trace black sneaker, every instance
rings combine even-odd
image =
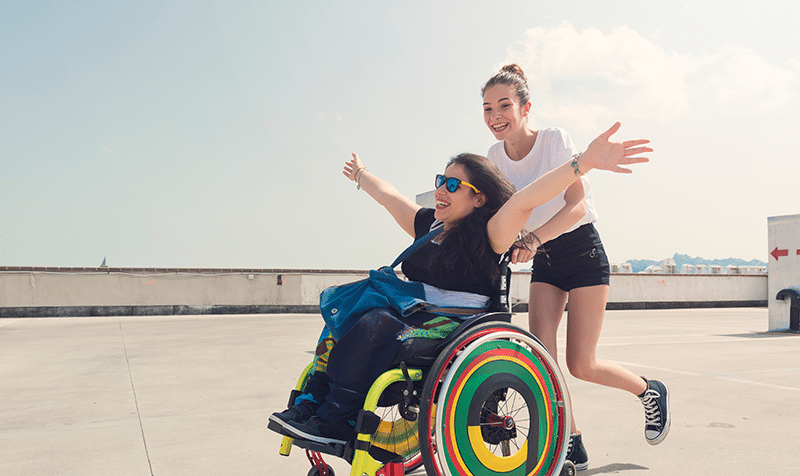
[[[576,434],[571,434],[570,437],[566,456],[566,460],[571,461],[575,466],[577,470],[584,470],[588,468],[588,455],[582,442],[582,437],[580,433]]]
[[[290,422],[303,423],[305,422],[315,414],[320,405],[310,401],[302,401],[302,402],[289,408],[282,412],[275,412],[269,417],[269,421],[277,424],[286,429],[286,424]]]
[[[647,389],[639,398],[645,408],[645,436],[648,443],[652,445],[656,445],[662,442],[666,437],[669,431],[671,422],[669,403],[668,388],[662,382],[655,380],[646,380],[647,384]]]
[[[345,445],[349,441],[355,438],[356,434],[354,426],[347,421],[342,421],[328,422],[315,415],[313,416],[305,423],[287,422],[284,426],[287,432],[291,434],[296,438],[304,439],[324,444],[338,444]]]

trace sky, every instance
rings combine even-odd
[[[588,174],[600,219],[597,225],[612,264],[634,259],[662,260],[678,253],[709,258],[767,259],[767,217],[800,214],[800,7],[796,1],[673,1],[641,2],[604,0],[543,2],[517,0],[475,1],[157,1],[7,1],[0,4],[0,266],[100,266],[133,267],[367,269],[389,264],[411,240],[379,205],[340,173],[351,152],[358,153],[367,167],[410,198],[433,189],[433,180],[451,156],[467,151],[484,155],[495,140],[483,122],[480,88],[502,65],[515,61],[525,70],[531,89],[533,127],[562,127],[580,150],[617,120],[623,122],[615,140],[648,138],[656,152],[630,176],[594,171]]]

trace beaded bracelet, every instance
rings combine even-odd
[[[572,158],[573,159],[571,164],[574,170],[575,175],[577,176],[581,176],[585,174],[585,173],[580,172],[578,165],[578,157],[583,153],[581,152],[578,153],[573,155]]]

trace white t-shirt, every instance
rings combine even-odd
[[[519,161],[513,161],[506,154],[503,141],[496,143],[489,149],[487,157],[498,166],[500,170],[519,191],[524,187],[551,170],[571,160],[572,156],[578,152],[567,132],[559,128],[544,128],[539,130],[534,146],[527,156]],[[524,228],[527,231],[534,231],[548,221],[560,210],[565,206],[564,191],[554,198],[534,210]],[[586,174],[581,177],[584,187],[586,206],[586,214],[566,232],[572,231],[584,224],[597,222],[598,215],[593,204],[589,183]]]

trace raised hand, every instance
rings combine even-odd
[[[358,169],[364,168],[362,163],[356,153],[352,153],[353,159],[345,163],[343,173],[345,177],[352,181],[356,181],[356,173],[360,170]]]
[[[633,173],[630,169],[618,166],[646,162],[650,160],[646,157],[635,157],[636,155],[654,151],[649,147],[638,147],[651,141],[646,139],[632,140],[621,142],[610,142],[610,137],[619,130],[621,123],[617,121],[612,127],[593,140],[581,158],[584,166],[580,170],[584,172],[591,168],[606,170],[618,173]]]

